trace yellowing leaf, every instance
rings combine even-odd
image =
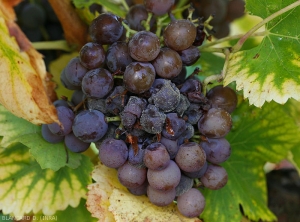
[[[116,222],[129,222],[133,221],[138,222],[164,222],[168,221],[177,222],[201,222],[201,220],[197,218],[187,218],[181,215],[177,209],[175,203],[165,207],[159,207],[152,204],[146,196],[137,196],[133,195],[127,191],[116,189],[114,189],[112,194],[110,197],[110,205],[109,209],[114,215]]]
[[[82,164],[77,169],[72,169],[68,167],[64,167],[56,171],[49,169],[43,170],[35,160],[31,157],[27,147],[19,143],[16,143],[12,146],[0,150],[0,210],[5,214],[10,214],[18,218],[30,213],[37,213],[41,211],[44,215],[52,215],[58,210],[65,210],[68,206],[77,207],[79,204],[81,198],[85,198],[86,194],[86,186],[91,182],[90,173],[92,169],[92,165],[88,157],[83,156]]]
[[[136,196],[132,194],[123,186],[119,182],[117,176],[117,171],[106,167],[101,163],[96,166],[92,174],[92,178],[97,182],[88,186],[87,203],[86,202],[87,208],[92,214],[92,216],[98,218],[100,222],[133,222],[131,221],[140,222],[162,222],[166,221],[179,222],[201,222],[201,220],[197,218],[187,218],[181,215],[177,210],[175,204],[172,204],[166,207],[158,207],[154,205],[144,196]]]
[[[55,108],[52,104],[47,95],[46,70],[41,54],[40,54],[28,44],[28,41],[15,24],[15,27],[11,21],[5,21],[0,12],[0,80],[1,84],[0,95],[0,103],[16,116],[21,117],[35,124],[58,122],[58,120]],[[10,36],[10,32],[16,34],[16,38]],[[24,40],[26,47],[22,46],[22,41]],[[25,49],[27,51],[21,51],[20,48]],[[11,26],[9,31],[7,25]]]

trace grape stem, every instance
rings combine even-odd
[[[201,52],[204,51],[209,51],[208,47],[209,49],[210,47],[224,42],[233,40],[238,39],[239,39],[245,35],[243,34],[236,34],[238,35],[229,36],[219,39],[216,40],[212,42],[202,45],[198,47]],[[261,32],[254,33],[250,36],[252,37],[259,36],[264,36],[269,32],[263,31]]]
[[[105,120],[108,124],[108,122],[121,121],[121,117],[119,116],[116,116],[112,117],[105,117]]]
[[[125,28],[127,32],[126,33],[126,38],[129,38],[131,34],[134,34],[138,32],[132,29],[123,21],[122,20],[122,24],[124,28]]]
[[[232,47],[232,53],[234,53],[240,50],[247,39],[254,34],[255,30],[256,31],[267,23],[279,16],[288,11],[300,5],[300,0],[297,1],[274,13],[256,25],[252,28],[245,34],[241,37],[237,43]]]
[[[62,50],[68,52],[70,52],[74,50],[73,48],[68,45],[67,41],[63,40],[60,40],[56,41],[52,41],[34,42],[32,43],[33,47],[37,50]]]
[[[129,7],[126,1],[127,0],[121,0],[121,2],[123,6],[127,12],[129,11]]]
[[[144,19],[142,22],[143,27],[144,26],[146,31],[150,31],[151,26],[150,28],[150,22],[153,16],[153,13],[149,12],[148,11],[148,16],[146,22]]]

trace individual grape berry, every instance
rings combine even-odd
[[[162,136],[160,142],[161,143],[165,146],[169,154],[170,158],[170,159],[174,159],[179,149],[178,141],[176,140],[171,140],[166,138]]]
[[[79,55],[80,63],[85,67],[88,69],[94,69],[98,68],[104,63],[105,59],[105,52],[103,47],[102,46],[102,45],[92,42],[87,42],[80,50]]]
[[[175,158],[175,160],[180,169],[186,172],[194,172],[200,170],[204,165],[206,161],[206,156],[205,152],[199,144],[194,142],[189,142],[181,145]]]
[[[219,24],[214,26],[214,34],[213,32],[214,37],[219,38],[217,39],[223,38],[229,35],[230,33],[230,23],[227,21],[223,21],[223,22]]]
[[[159,53],[157,57],[152,61],[152,63],[156,71],[157,75],[163,78],[168,79],[172,79],[179,75],[182,69],[182,60],[180,56],[176,51],[166,47],[165,48],[161,48]]]
[[[147,193],[147,189],[148,185],[149,185],[147,180],[145,180],[145,181],[141,186],[133,188],[127,188],[129,192],[137,196],[146,195]]]
[[[90,144],[82,141],[76,137],[73,133],[69,133],[69,134],[65,136],[64,143],[67,148],[71,151],[76,153],[80,153],[85,151],[89,148]]]
[[[102,13],[92,21],[89,30],[92,41],[102,45],[112,44],[118,40],[122,36],[124,27],[123,26],[120,18],[117,16],[113,14],[109,13]]]
[[[179,52],[181,60],[182,60],[183,65],[190,66],[197,62],[197,61],[200,57],[200,52],[198,48],[195,46],[193,45],[188,48]]]
[[[104,114],[108,114],[108,111],[106,107],[106,99],[102,98],[103,99],[91,98],[87,98],[87,108],[90,110],[97,110],[103,113]]]
[[[178,144],[180,145],[184,143],[190,139],[194,136],[194,126],[188,122],[185,123],[186,127],[186,130],[179,136],[178,140]]]
[[[102,142],[99,148],[99,158],[102,163],[106,166],[112,168],[118,168],[122,166],[126,161],[128,156],[128,150],[127,146],[123,140],[120,140],[112,138],[108,138],[103,141]]]
[[[47,124],[43,124],[41,130],[42,135],[43,139],[50,143],[58,143],[64,140],[64,136],[57,135],[52,133],[49,129]]]
[[[149,199],[149,201],[153,204],[157,206],[166,206],[172,203],[175,198],[176,194],[175,188],[169,189],[171,190],[164,191],[156,189],[150,186],[148,186],[147,191],[147,195]]]
[[[140,94],[145,92],[150,89],[155,79],[155,74],[156,76],[155,70],[152,64],[151,63],[131,62],[126,68],[123,78],[123,82],[126,89],[133,93]]]
[[[179,196],[178,195],[177,202],[177,207],[180,213],[185,216],[190,218],[197,217],[202,213],[205,207],[206,201],[205,203],[205,199],[201,192],[197,189],[195,188],[191,188],[190,190]]]
[[[193,172],[188,172],[182,171],[185,175],[193,179],[200,178],[204,175],[208,167],[208,163],[206,161],[205,163],[201,169],[197,171]]]
[[[182,85],[180,89],[180,92],[185,95],[188,95],[188,93],[195,92],[201,92],[202,86],[200,81],[196,79],[187,79]]]
[[[82,80],[82,90],[86,95],[88,97],[98,98],[102,98],[106,96],[114,86],[114,80],[110,72],[107,70],[103,68],[99,68],[88,71]]]
[[[163,136],[169,139],[176,140],[177,140],[182,133],[186,130],[186,124],[185,120],[179,117],[178,117],[177,113],[169,113],[166,115],[166,119],[165,122],[166,122],[165,126],[162,131],[162,136]]]
[[[147,11],[151,12],[155,15],[159,15],[158,16],[168,13],[171,9],[174,4],[175,4],[175,0],[144,0],[144,4],[147,10]]]
[[[188,108],[190,105],[190,103],[187,97],[182,94],[180,94],[180,99],[178,104],[174,111],[176,111],[177,114],[181,117],[182,117],[184,113]]]
[[[129,40],[128,45],[129,53],[131,57],[137,61],[143,62],[147,62],[151,61],[156,58],[160,51],[160,43],[159,39],[154,33],[147,31],[140,31],[133,35],[131,39]]]
[[[185,174],[181,174],[180,182],[179,183],[176,187],[175,189],[176,191],[176,196],[179,196],[186,192],[192,188],[194,183],[193,179],[189,177],[184,175]]]
[[[126,66],[130,64],[132,61],[132,59],[129,54],[128,46],[126,42],[118,41],[109,46],[106,53],[106,59],[105,63],[106,63],[108,69],[113,73],[117,72],[118,71],[125,71]]]
[[[140,167],[144,166],[144,160],[145,149],[144,149],[142,144],[137,144],[138,148],[137,153],[131,144],[129,147],[128,160],[129,163],[138,167]]]
[[[74,118],[75,115],[71,109],[64,106],[58,106],[60,107],[56,107],[58,119],[59,119],[60,124],[56,123],[47,124],[49,129],[52,133],[60,136],[64,136],[68,134],[72,131],[72,126]]]
[[[178,76],[175,76],[177,77],[171,79],[171,80],[174,84],[179,85],[183,84],[186,80],[187,75],[187,71],[186,66],[183,65],[182,69]]]
[[[147,174],[147,178],[150,186],[156,189],[163,190],[165,191],[173,189],[179,184],[181,175],[180,169],[174,161],[170,160],[169,164],[168,165],[165,169],[159,171],[155,170],[148,169]]]
[[[186,49],[190,47],[193,43],[196,37],[196,32],[197,34],[196,28],[192,22],[191,21],[184,19],[180,19],[182,20],[177,20],[170,22],[163,32],[163,36],[166,46],[176,51],[181,51]]]
[[[210,164],[207,169],[204,175],[200,179],[203,185],[209,189],[213,190],[217,190],[220,189],[225,186],[228,180],[228,175],[226,171],[222,166]]]
[[[228,21],[232,21],[243,16],[245,13],[245,1],[243,0],[232,0],[228,2],[227,9],[227,13],[226,20]]]
[[[195,40],[193,43],[194,46],[198,46],[202,45],[203,41],[204,42],[206,35],[204,31],[204,27],[203,25],[199,25],[195,28],[197,28],[197,32]]]
[[[157,134],[161,132],[163,128],[165,122],[166,116],[163,112],[160,112],[156,106],[149,104],[146,109],[142,112],[142,114],[140,118],[140,123],[143,128],[143,130],[149,133],[153,134]]]
[[[180,99],[180,92],[176,86],[170,80],[160,79],[156,79],[153,84],[151,88],[152,95],[151,96],[148,100],[149,103],[153,104],[158,108],[164,112],[169,112],[175,109],[179,103]]]
[[[84,142],[95,142],[102,138],[106,133],[108,128],[108,124],[106,123],[104,114],[97,110],[84,110],[77,114],[74,120],[72,128],[73,130],[74,135]]]
[[[227,1],[221,0],[211,0],[209,1],[202,1],[201,3],[202,11],[205,21],[209,16],[213,16],[213,20],[209,23],[214,26],[220,23],[225,19],[227,12]]]
[[[75,86],[81,86],[82,80],[85,74],[87,73],[88,69],[85,67],[80,63],[80,59],[77,57],[74,58],[70,60],[65,68],[65,74],[68,81],[70,83]]]
[[[128,99],[128,97],[126,94],[127,91],[126,90],[124,86],[116,86],[106,99],[105,101],[106,105],[106,110],[110,113],[114,115],[119,115],[119,113],[123,111],[125,105]]]
[[[60,80],[62,84],[66,89],[73,90],[80,90],[81,88],[81,86],[77,85],[75,85],[71,84],[71,83],[66,77],[65,67],[61,72],[60,76]]]
[[[144,163],[147,168],[153,170],[161,170],[165,168],[166,168],[169,163],[170,159],[169,153],[168,153],[166,148],[162,143],[156,142],[157,143],[153,143],[146,147],[146,148],[143,160]]]
[[[230,157],[231,153],[231,148],[229,143],[225,138],[221,138],[215,139],[210,138],[206,141],[202,141],[201,140],[200,145],[204,150],[206,154],[207,160],[208,161],[211,163],[215,164],[219,164],[224,162]]]
[[[237,105],[237,100],[238,102],[237,96],[233,89],[232,89],[229,87],[224,87],[221,85],[217,85],[209,90],[206,95],[206,96],[210,101],[213,108],[221,108],[225,110],[229,113],[232,113],[235,109]]]
[[[200,133],[209,138],[219,138],[224,137],[230,132],[232,125],[232,121],[231,117],[229,113],[223,109],[219,108],[212,108],[200,118],[198,122],[198,129]]]
[[[145,109],[147,105],[147,101],[145,99],[134,96],[130,96],[130,97],[125,107],[123,112],[125,112],[130,113],[134,115],[138,118],[140,118],[141,115],[143,110]]]
[[[131,130],[136,122],[137,118],[135,115],[127,112],[121,112],[120,114],[121,122],[124,128],[128,130]]]
[[[72,104],[68,102],[69,101],[62,99],[61,99],[54,101],[53,104],[55,107],[62,106],[66,106],[64,107],[70,108],[70,104],[71,106]]]
[[[41,27],[45,23],[46,19],[46,15],[44,10],[40,5],[36,4],[28,3],[22,9],[20,13],[20,19],[19,19],[22,25],[23,26],[27,29],[35,29]]]
[[[131,6],[127,14],[126,15],[126,19],[128,23],[130,28],[137,31],[141,31],[145,30],[145,28],[142,23],[142,21],[146,21],[148,17],[148,13],[144,5],[142,4],[136,4]],[[150,28],[153,27],[153,26],[155,22],[155,18],[153,16],[150,21]]]
[[[139,168],[134,166],[127,162],[125,164],[118,168],[118,178],[121,184],[126,187],[129,188],[135,188],[140,186],[146,181],[147,169],[145,168]]]
[[[203,112],[202,108],[200,104],[192,103],[190,103],[190,105],[186,111],[184,112],[184,116],[186,117],[188,122],[193,125],[197,124],[199,120],[203,114]]]
[[[72,94],[71,99],[71,103],[75,106],[76,106],[84,101],[85,97],[85,94],[81,91],[83,90],[75,90]]]

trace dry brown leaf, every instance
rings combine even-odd
[[[177,222],[201,222],[201,220],[197,218],[187,218],[181,215],[178,211],[175,204],[172,204],[166,207],[159,207],[152,205],[146,196],[136,196],[132,194],[123,186],[119,182],[117,176],[117,171],[114,169],[108,168],[101,164],[97,165],[92,173],[92,178],[97,182],[88,186],[87,202],[86,203],[87,208],[92,214],[92,216],[98,218],[100,222],[140,222],[170,222],[168,221]]]
[[[7,12],[5,14],[3,10],[9,11],[9,6],[5,5],[5,1],[1,1],[0,4],[0,57],[0,80],[1,84],[0,93],[0,103],[15,115],[23,118],[35,124],[38,124],[58,122],[56,111],[49,98],[48,95],[51,94],[47,88],[50,85],[47,82],[47,75],[45,65],[41,54],[34,49],[26,37],[14,22],[11,20],[13,16]]]

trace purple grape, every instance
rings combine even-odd
[[[172,79],[179,75],[182,69],[182,60],[179,54],[174,50],[164,47],[166,48],[161,48],[159,53],[157,57],[152,61],[152,63],[156,71],[157,75],[163,78],[168,79]]]
[[[159,190],[154,188],[150,186],[148,186],[147,191],[147,195],[149,199],[149,201],[153,204],[157,206],[166,206],[172,203],[175,198],[176,194],[175,188],[170,189],[166,191]]]
[[[160,170],[164,169],[168,166],[170,159],[169,153],[167,151],[166,147],[161,143],[155,142],[157,143],[153,143],[146,147],[146,148],[143,160],[144,163],[147,168],[153,170]]]
[[[192,188],[194,183],[193,179],[189,177],[184,175],[185,174],[181,174],[180,182],[179,183],[176,187],[175,189],[176,191],[176,196],[179,196],[186,192]]]
[[[174,83],[173,83],[169,80],[164,80],[166,79],[161,80],[156,79],[153,84],[155,87],[152,86],[151,91],[152,91],[152,95],[151,96],[148,100],[149,103],[153,104],[158,108],[164,112],[169,112],[175,109],[179,103],[180,99],[180,92]],[[157,84],[158,82],[162,84]]]
[[[88,69],[94,69],[98,68],[104,63],[105,59],[105,52],[103,47],[99,44],[91,42],[87,42],[80,50],[79,55],[80,63],[85,67]]]
[[[224,138],[219,138],[215,139],[209,138],[208,139],[207,141],[201,141],[200,145],[204,150],[206,153],[207,161],[214,164],[219,164],[224,162],[230,157],[231,153],[231,148],[229,142]]]
[[[56,123],[48,124],[48,127],[50,131],[54,134],[61,136],[64,136],[68,134],[72,131],[72,126],[75,114],[74,116],[74,114],[72,110],[64,106],[58,106],[60,107],[56,107],[58,118],[60,122],[60,124]]]
[[[177,140],[182,133],[186,130],[186,124],[185,120],[178,116],[177,113],[168,113],[166,116],[166,122],[165,126],[162,131],[162,135],[168,139]]]
[[[128,23],[130,28],[137,31],[141,31],[145,30],[145,28],[142,24],[142,22],[147,20],[148,16],[148,13],[144,5],[142,4],[135,4],[137,5],[132,5],[126,15],[126,19]],[[150,21],[150,27],[153,27],[155,22],[155,17],[152,17]]]
[[[202,213],[205,207],[206,201],[205,203],[205,199],[201,192],[197,189],[195,188],[191,188],[190,190],[181,195],[177,198],[177,207],[180,213],[185,216],[190,218],[197,217]]]
[[[58,143],[64,140],[64,136],[57,135],[52,133],[49,129],[47,124],[43,124],[41,130],[42,135],[43,139],[50,143]]]
[[[65,145],[69,150],[73,152],[80,153],[85,151],[89,148],[90,144],[82,141],[76,137],[73,133],[69,133],[71,134],[66,135],[64,141]]]
[[[206,161],[206,156],[205,152],[199,144],[194,142],[189,142],[181,145],[175,158],[175,160],[180,169],[186,172],[194,172],[200,170],[204,165]]]
[[[193,45],[188,48],[179,52],[180,56],[181,59],[183,64],[187,66],[190,66],[197,62],[197,61],[200,57],[200,53],[199,49],[195,46]]]
[[[154,33],[147,31],[140,31],[133,35],[133,37],[129,40],[128,45],[129,53],[132,58],[137,61],[143,62],[147,62],[151,61],[156,58],[160,51],[160,43],[159,39]]]
[[[175,0],[144,0],[144,4],[147,10],[147,11],[151,12],[155,15],[161,15],[165,14],[170,11],[172,6],[175,4]]]
[[[222,166],[210,164],[207,169],[205,173],[201,178],[201,181],[203,185],[209,189],[213,190],[217,190],[220,189],[225,186],[228,180],[228,175],[226,171]]]
[[[156,189],[163,190],[165,190],[164,191],[173,189],[179,184],[181,175],[180,169],[174,161],[170,160],[169,165],[164,169],[159,171],[155,170],[148,169],[147,174],[147,178],[150,186]]]
[[[123,81],[125,88],[129,91],[133,93],[140,94],[145,92],[150,89],[155,79],[155,74],[156,76],[155,70],[152,64],[151,63],[133,62],[126,67],[125,73],[124,71]]]
[[[102,138],[106,133],[108,128],[108,124],[106,123],[104,114],[97,110],[84,110],[77,114],[74,120],[72,128],[73,130],[74,135],[84,142],[95,142]]]
[[[129,163],[138,167],[140,167],[144,166],[144,162],[143,160],[145,152],[145,149],[143,149],[143,145],[141,144],[137,144],[138,148],[137,154],[136,152],[133,148],[132,144],[131,146],[130,144],[129,148],[128,161]]]
[[[100,98],[104,98],[110,91],[113,87],[114,86],[114,82],[113,78],[111,74],[108,70],[102,68],[99,68],[88,71],[82,80],[82,90],[86,95],[87,97]]]
[[[177,20],[171,21],[165,29],[163,33],[164,43],[165,41],[166,46],[176,51],[181,51],[186,49],[190,47],[193,43],[196,37],[196,32],[197,34],[196,28],[192,22],[188,20],[184,19],[179,19],[181,20]]]
[[[166,138],[162,136],[160,142],[161,143],[165,146],[169,154],[170,158],[170,159],[174,159],[179,149],[178,141],[176,140],[171,140]]]
[[[219,138],[224,137],[228,134],[231,129],[232,125],[232,120],[230,114],[226,111],[222,109],[218,108],[212,108],[208,110],[208,112],[203,115],[198,122],[198,128],[200,133],[209,138]]]
[[[132,59],[129,54],[127,43],[125,42],[117,41],[119,42],[115,42],[111,45],[109,47],[107,50],[106,55],[106,61],[105,61],[108,68],[112,73],[114,73],[118,71],[125,71],[126,66],[130,64],[132,61]]]
[[[126,162],[125,164],[118,168],[118,178],[121,184],[126,187],[129,188],[135,188],[140,186],[146,181],[147,173],[147,169],[145,168],[139,168],[130,164],[131,163]]]
[[[129,192],[137,196],[146,195],[147,193],[147,189],[148,185],[149,185],[147,180],[145,180],[145,182],[140,186],[133,188],[127,188]]]
[[[188,172],[182,171],[185,175],[193,179],[200,178],[204,175],[208,167],[208,163],[206,161],[205,163],[201,169],[197,171],[193,172]]]
[[[128,150],[127,146],[123,140],[120,140],[112,138],[108,138],[103,141],[102,142],[99,148],[99,158],[102,163],[106,166],[112,168],[118,168],[122,166],[126,161],[128,156]]]
[[[113,14],[109,13],[102,13],[91,22],[89,30],[91,38],[96,43],[104,45],[108,44],[112,44],[118,40],[122,36],[124,27],[123,26],[120,18],[117,16]]]
[[[140,118],[140,123],[144,131],[145,131],[152,134],[156,134],[162,132],[163,127],[165,122],[166,116],[163,112],[160,112],[156,106],[149,104],[146,109],[142,112],[142,114]]]
[[[81,86],[83,77],[87,72],[89,70],[80,63],[80,59],[77,57],[70,60],[65,68],[65,76],[69,83],[75,86]]]

